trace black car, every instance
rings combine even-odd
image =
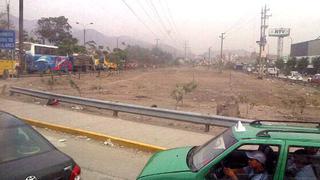
[[[5,112],[0,111],[0,180],[41,180],[45,179],[52,180],[79,180],[81,169],[72,158],[61,152],[33,128],[18,118]]]

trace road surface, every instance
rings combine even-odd
[[[59,149],[73,158],[79,165],[81,167],[82,173],[81,175],[83,180],[96,180],[131,179],[135,179],[138,175],[152,154],[132,149],[128,149],[123,147],[116,146],[108,143],[97,141],[83,137],[79,136],[75,136],[46,129],[38,128],[35,129],[43,135]]]

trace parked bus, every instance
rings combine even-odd
[[[39,44],[27,42],[24,42],[25,60],[26,65],[27,69],[28,72],[32,72],[39,71],[37,72],[58,71],[71,71],[72,69],[72,64],[66,56],[59,56],[58,51],[58,47],[49,45]]]

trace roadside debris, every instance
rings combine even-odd
[[[47,103],[47,105],[54,106],[58,105],[59,104],[59,100],[55,99],[49,99]]]
[[[59,139],[59,142],[66,142],[66,139]]]
[[[105,145],[113,147],[114,145],[109,138],[107,141],[104,141],[104,145]]]
[[[83,107],[81,106],[72,106],[72,109],[79,110],[83,110]]]
[[[83,139],[88,139],[87,136],[83,136],[79,135],[81,136],[76,136],[76,138]]]

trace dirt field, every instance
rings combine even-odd
[[[199,112],[205,114],[216,114],[216,110],[217,104],[225,101],[232,96],[238,99],[246,99],[239,102],[241,117],[257,119],[292,119],[317,120],[320,115],[320,90],[312,87],[307,87],[274,79],[269,79],[259,80],[253,75],[248,75],[241,72],[230,71],[226,71],[219,73],[215,70],[202,67],[176,67],[170,68],[125,71],[120,74],[109,74],[105,72],[99,77],[95,74],[91,74],[81,75],[79,80],[77,75],[71,75],[72,83],[67,76],[55,76],[52,84],[51,77],[33,77],[5,80],[0,80],[0,87],[5,85],[10,86],[16,86],[34,89],[45,90],[63,94],[78,96],[87,97],[91,98],[150,106],[155,105],[162,108],[175,109],[176,101],[171,97],[171,93],[175,88],[177,84],[187,83],[194,80],[197,84],[197,88],[189,94],[185,95],[183,105],[178,104],[178,110],[186,111]],[[302,113],[300,107],[305,106]],[[76,87],[80,88],[79,92]]]

